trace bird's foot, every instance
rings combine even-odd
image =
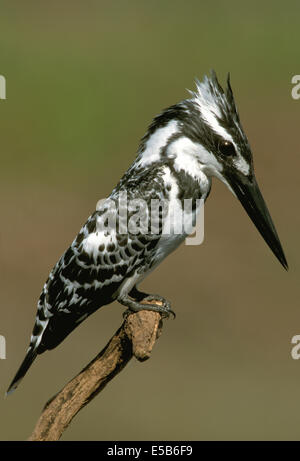
[[[131,312],[137,312],[143,310],[149,310],[157,312],[161,314],[163,318],[168,318],[171,314],[175,320],[176,314],[171,308],[171,304],[166,299],[159,295],[150,295],[143,293],[135,291],[134,294],[138,294],[137,298],[140,300],[133,299],[127,295],[122,297],[118,299],[119,302],[129,308],[124,312],[123,317],[126,318]],[[132,291],[129,295],[133,295]]]

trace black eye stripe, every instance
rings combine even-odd
[[[218,148],[221,155],[222,155],[225,157],[233,156],[236,155],[236,151],[234,145],[229,141],[221,141],[219,144]]]

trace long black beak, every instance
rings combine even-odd
[[[257,184],[254,174],[251,179],[241,175],[238,178],[235,172],[234,176],[228,175],[227,179],[231,187],[254,224],[272,251],[285,269],[287,270],[288,266],[279,238],[265,202]]]

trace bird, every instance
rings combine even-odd
[[[145,277],[184,241],[188,233],[185,229],[178,233],[171,225],[165,233],[166,220],[174,213],[175,205],[183,212],[185,200],[191,200],[192,206],[185,216],[191,218],[193,225],[199,211],[198,200],[206,201],[210,193],[213,178],[220,179],[240,202],[261,235],[283,267],[287,270],[288,264],[273,222],[256,180],[254,171],[252,151],[241,124],[228,73],[225,91],[219,82],[213,69],[201,80],[195,79],[195,91],[189,91],[189,97],[165,109],[154,117],[140,143],[134,160],[108,198],[102,201],[83,226],[76,237],[51,271],[43,287],[37,306],[37,313],[27,353],[8,389],[7,395],[14,391],[37,356],[56,347],[83,321],[102,306],[117,301],[127,308],[127,312],[149,310],[160,312],[164,318],[175,314],[169,301],[162,296],[144,293],[137,288]],[[137,226],[137,230],[126,228],[126,218],[134,216],[134,206],[127,209],[120,199],[126,195],[128,203],[141,201],[148,206],[157,201],[163,205],[156,214],[154,221],[155,232],[149,232],[149,227]],[[149,224],[150,215],[144,212],[143,223]]]

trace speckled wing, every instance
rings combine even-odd
[[[25,357],[14,378],[7,392],[11,393],[18,385],[37,355],[48,349],[53,349],[86,318],[102,306],[115,300],[121,285],[137,271],[143,272],[152,263],[156,245],[160,237],[159,235],[142,235],[122,234],[115,232],[97,231],[99,222],[102,218],[103,210],[98,210],[90,217],[72,244],[60,259],[51,272],[44,286],[38,302],[38,309],[29,347]]]
[[[55,266],[44,286],[38,304],[37,316],[31,339],[32,343],[39,353],[55,347],[81,322],[100,307],[115,300],[124,281],[137,271],[146,271],[153,263],[153,253],[161,235],[123,234],[114,231],[99,231],[99,224],[103,215],[103,210],[95,212],[89,219],[69,248]]]

